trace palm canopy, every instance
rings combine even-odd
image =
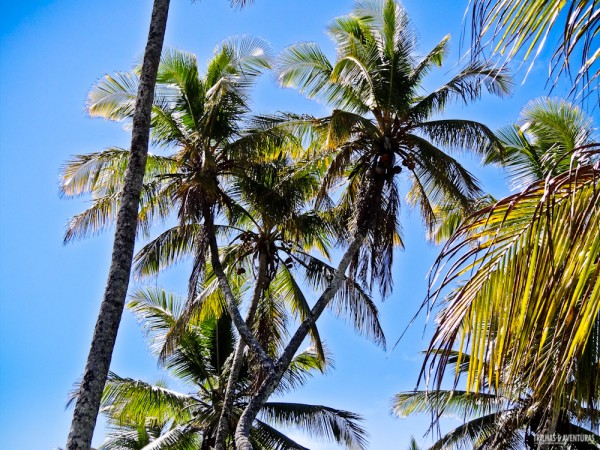
[[[231,198],[225,224],[218,226],[224,244],[221,249],[222,263],[230,281],[234,284],[244,279],[247,292],[259,278],[265,278],[264,291],[258,305],[258,317],[252,321],[258,339],[274,358],[283,345],[289,311],[295,312],[302,321],[310,312],[309,302],[301,288],[300,275],[316,288],[323,288],[333,276],[334,268],[314,255],[313,249],[317,249],[328,256],[330,239],[335,236],[336,225],[331,214],[318,212],[311,208],[311,202],[319,186],[318,174],[307,163],[295,167],[289,156],[282,153],[270,151],[262,155],[262,160],[251,163],[232,182],[228,194]],[[136,256],[136,272],[142,276],[153,275],[192,254],[195,243],[203,237],[201,224],[186,224],[170,228],[144,246]],[[385,338],[379,321],[377,308],[365,289],[352,279],[347,277],[330,307],[334,312],[353,323],[357,330],[381,345],[385,345]],[[218,309],[222,303],[214,273],[208,273],[198,294],[187,305],[182,320],[186,320],[199,308],[206,307]],[[310,331],[317,353],[323,357],[322,344],[316,326]],[[265,257],[265,266],[261,269],[259,261]]]
[[[164,361],[165,368],[194,392],[188,394],[180,393],[167,388],[164,383],[155,385],[111,374],[104,393],[103,410],[108,416],[113,430],[102,448],[137,449],[208,449],[213,443],[235,342],[231,319],[225,314],[216,317],[209,314],[191,319],[174,352]],[[323,406],[274,402],[265,404],[259,420],[255,421],[251,434],[255,448],[279,450],[304,448],[278,430],[273,426],[296,426],[322,439],[336,442],[349,449],[360,449],[365,447],[365,433],[359,423],[361,419],[356,414]],[[170,330],[177,322],[184,309],[184,301],[157,288],[137,292],[129,305],[150,337],[154,351],[158,352]],[[279,392],[304,384],[313,370],[321,365],[314,353],[306,352],[296,357]],[[252,391],[250,373],[245,365],[235,386],[235,396],[231,421],[236,421]]]
[[[598,156],[600,147],[586,130],[579,130],[584,139],[557,140],[554,145],[531,139],[535,131],[554,124],[554,134],[544,131],[543,136],[570,136],[565,132],[579,113],[565,114],[560,103],[551,103],[545,114],[530,121],[529,133],[521,131],[522,151],[516,147],[508,150],[509,168],[521,178],[540,179],[525,186],[522,191],[473,213],[446,244],[432,272],[440,277],[432,289],[433,300],[446,293],[446,288],[455,287],[445,298],[437,319],[438,323],[423,369],[428,366],[435,370],[435,382],[439,387],[447,359],[456,346],[460,354],[469,350],[474,357],[468,367],[466,385],[468,392],[479,392],[483,385],[498,386],[501,376],[505,389],[519,389],[518,380],[528,389],[533,400],[543,406],[544,426],[552,432],[562,408],[568,405],[577,417],[592,416],[596,425],[600,386],[598,331],[600,304],[600,210]],[[556,113],[554,122],[546,120],[552,111]],[[484,360],[490,361],[486,366],[472,362]],[[538,164],[547,159],[555,164]],[[526,167],[533,167],[532,173],[527,173]]]
[[[247,135],[243,128],[249,112],[249,88],[262,69],[269,67],[268,48],[265,43],[255,38],[244,37],[227,41],[217,47],[204,74],[200,74],[195,56],[178,50],[164,51],[159,69],[151,121],[151,136],[155,145],[168,151],[167,156],[149,155],[140,204],[138,228],[147,235],[151,224],[177,214],[182,228],[180,232],[192,233],[206,211],[214,214],[229,202],[226,186],[231,176],[241,169],[261,143],[261,137]],[[75,157],[64,166],[61,181],[61,190],[66,195],[75,196],[91,192],[93,201],[92,207],[72,218],[64,240],[88,236],[106,227],[114,221],[128,155],[124,149],[113,148],[104,151]],[[91,115],[121,121],[129,120],[133,110],[138,80],[137,71],[104,77],[90,92],[88,106]],[[191,295],[203,270],[207,251],[207,240],[195,232],[196,240],[185,242],[195,255],[194,269],[190,282]],[[263,136],[266,141],[272,138]]]
[[[466,120],[448,120],[435,118],[451,100],[469,102],[479,97],[483,89],[501,95],[509,90],[510,82],[505,73],[484,63],[472,63],[435,92],[425,93],[422,88],[423,81],[432,68],[441,65],[447,50],[449,36],[445,38],[423,58],[417,58],[417,41],[415,33],[404,10],[392,0],[358,1],[352,13],[334,20],[327,30],[336,44],[337,56],[332,62],[315,43],[301,43],[289,47],[279,56],[277,66],[278,78],[281,85],[296,88],[309,97],[322,100],[335,109],[330,116],[322,119],[304,119],[312,125],[311,136],[317,138],[312,147],[312,158],[322,167],[326,167],[322,194],[344,178],[348,178],[340,213],[345,213],[351,230],[365,233],[368,241],[351,267],[351,275],[370,283],[379,282],[383,293],[387,294],[391,286],[390,269],[393,245],[401,245],[400,228],[397,219],[400,203],[399,189],[394,177],[405,168],[410,185],[408,196],[409,204],[418,205],[427,226],[435,222],[434,205],[449,197],[467,207],[468,199],[480,192],[476,179],[455,159],[440,148],[456,151],[468,149],[483,155],[499,149],[497,140],[489,129],[480,123]]]
[[[316,289],[324,289],[333,277],[334,268],[321,259],[316,257],[313,250],[317,250],[329,257],[330,240],[336,237],[336,218],[331,211],[320,212],[314,209],[312,203],[319,187],[319,174],[311,165],[299,162],[296,166],[289,156],[282,153],[270,152],[263,160],[250,166],[243,176],[237,177],[231,193],[240,209],[238,218],[230,217],[230,224],[236,229],[232,236],[231,244],[223,249],[225,265],[235,264],[243,270],[251,270],[254,263],[262,253],[267,257],[268,279],[264,302],[275,301],[287,303],[302,321],[310,314],[310,305],[301,288],[300,276]],[[347,276],[329,308],[339,315],[350,320],[358,331],[373,339],[376,343],[385,346],[385,338],[379,321],[377,308],[365,289],[358,283]],[[260,340],[272,338],[272,327],[264,326],[257,322],[255,331]],[[318,353],[323,354],[316,326],[311,329],[311,336]],[[272,354],[282,351],[280,346]]]
[[[533,183],[568,171],[581,155],[575,151],[584,148],[595,141],[593,121],[578,107],[562,99],[541,97],[530,101],[523,109],[517,123],[500,129],[497,133],[505,151],[500,159],[493,156],[489,161],[502,165],[507,171],[514,188],[522,189]]]
[[[503,56],[507,62],[521,53],[525,61],[532,56],[529,70],[546,44],[554,46],[551,65],[551,71],[556,81],[561,74],[566,73],[573,81],[572,93],[577,93],[584,96],[597,88],[600,71],[600,46],[598,40],[600,33],[600,4],[595,0],[506,0],[502,1],[474,0],[470,3],[471,15],[473,55],[477,56],[485,47],[490,47],[494,53]],[[572,77],[571,66],[576,68],[574,78]]]
[[[522,110],[518,122],[502,128],[496,132],[503,148],[502,155],[490,154],[485,162],[498,164],[505,169],[513,189],[520,190],[537,181],[541,181],[550,176],[555,176],[570,169],[574,162],[576,163],[581,155],[575,151],[593,143],[594,137],[593,121],[581,109],[562,99],[541,97],[530,101]],[[497,200],[488,194],[473,200],[472,206],[467,210],[462,209],[458,204],[448,203],[439,206],[438,222],[430,234],[430,238],[438,243],[447,240],[460,226],[466,217],[472,212],[494,204]]]
[[[153,219],[164,219],[173,212],[174,204],[180,221],[200,220],[202,208],[214,208],[227,202],[227,196],[220,184],[238,168],[257,145],[256,138],[246,138],[242,128],[249,111],[248,90],[261,70],[269,67],[267,45],[258,39],[248,37],[227,41],[217,47],[205,73],[200,75],[195,56],[178,50],[165,51],[161,57],[153,106],[151,137],[156,146],[174,150],[166,156],[150,155],[141,201],[139,221],[141,230],[146,230]],[[66,236],[67,240],[95,232],[111,223],[118,203],[118,194],[122,183],[127,157],[126,150],[113,148],[106,151],[75,157],[64,166],[61,181],[61,191],[70,197],[92,192],[94,205],[71,221]],[[137,71],[106,76],[89,93],[88,110],[91,115],[119,121],[128,121],[132,116],[138,82]]]

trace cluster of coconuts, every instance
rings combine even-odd
[[[245,232],[240,235],[240,238],[242,242],[244,247],[249,247],[251,246],[251,242],[255,240],[255,237],[252,232]],[[239,267],[236,272],[238,275],[242,275],[246,273],[246,269],[243,267]]]
[[[245,232],[240,235],[240,239],[242,240],[244,246],[248,246],[256,237],[250,232]],[[290,269],[294,267],[294,261],[291,256],[283,261],[286,267]],[[246,269],[243,267],[239,267],[236,272],[238,275],[242,275],[246,273]],[[291,245],[286,243],[282,244],[283,250],[290,251],[291,249]]]
[[[383,152],[378,154],[377,160],[374,166],[366,170],[365,174],[367,177],[371,177],[375,175],[382,175],[386,174],[396,175],[402,173],[402,167],[398,165],[393,165],[394,161],[394,155],[388,152]],[[406,167],[409,170],[414,170],[415,166],[415,163],[412,157],[409,155],[402,160],[402,165]]]

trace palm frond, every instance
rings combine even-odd
[[[577,360],[583,355],[600,309],[600,270],[597,262],[600,252],[600,201],[598,185],[600,174],[595,164],[587,164],[565,173],[533,184],[523,191],[498,202],[473,214],[446,245],[437,263],[437,269],[443,261],[451,260],[452,264],[437,287],[444,287],[470,273],[470,277],[448,300],[438,317],[439,323],[430,348],[441,348],[447,353],[455,343],[463,353],[468,345],[476,361],[489,360],[489,365],[484,371],[480,363],[470,363],[467,380],[468,390],[477,392],[483,380],[496,387],[501,375],[506,388],[517,382],[531,387],[534,398],[547,402],[546,406],[554,410],[565,403],[566,386]],[[442,367],[438,366],[436,373],[437,382],[441,381]],[[568,370],[556,371],[557,360]],[[431,353],[427,356],[440,362],[439,355]],[[437,296],[441,291],[437,288],[432,295]]]
[[[367,434],[360,424],[362,418],[354,413],[318,405],[313,405],[267,402],[261,411],[261,415],[266,421],[289,427],[293,426],[298,427],[317,438],[335,442],[353,450],[365,449],[367,445]]]

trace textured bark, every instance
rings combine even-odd
[[[237,306],[235,297],[232,292],[226,275],[220,260],[214,224],[214,218],[212,212],[208,211],[204,211],[204,215],[205,227],[210,250],[212,268],[218,280],[219,287],[225,298],[227,309],[238,332],[246,344],[259,360],[263,366],[269,370],[273,368],[274,364],[272,360],[258,341],[242,317]]]
[[[158,67],[162,50],[170,0],[154,0],[153,10],[133,119],[131,150],[125,176],[119,211],[118,212],[111,264],[104,296],[95,328],[90,351],[79,391],[67,444],[66,450],[90,450],[93,434],[123,310],[130,276],[134,247],[139,203],[148,150],[151,108],[153,99]]]
[[[333,279],[311,310],[309,315],[298,328],[274,367],[270,369],[267,376],[256,395],[252,397],[239,420],[235,435],[236,450],[254,450],[249,438],[251,425],[259,412],[278,385],[283,375],[288,368],[300,346],[320,316],[339,289],[345,276],[345,272],[364,241],[367,233],[364,227],[357,234],[342,257]]]
[[[225,450],[226,446],[226,440],[229,429],[229,420],[234,399],[235,385],[238,380],[243,361],[244,352],[246,345],[244,340],[240,339],[237,346],[228,379],[221,413],[218,424],[217,429],[215,450]],[[251,327],[254,321],[254,317],[260,300],[264,292],[270,281],[267,275],[267,255],[263,252],[259,257],[259,264],[256,282],[246,320],[246,324]]]

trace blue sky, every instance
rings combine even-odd
[[[97,151],[110,146],[129,147],[129,135],[120,125],[86,117],[84,107],[87,91],[101,75],[131,68],[138,60],[145,44],[151,0],[86,2],[71,0],[33,0],[25,2],[2,2],[0,37],[0,382],[0,434],[4,450],[49,449],[65,444],[72,412],[64,408],[69,390],[82,372],[107,274],[112,240],[111,232],[63,247],[64,226],[69,217],[85,208],[87,199],[60,199],[57,180],[60,166],[72,154]],[[352,329],[326,314],[319,327],[335,357],[336,370],[316,378],[289,399],[324,404],[361,413],[366,419],[372,449],[406,448],[411,434],[426,445],[427,417],[399,420],[388,414],[393,393],[414,389],[421,362],[419,351],[425,347],[431,325],[422,337],[425,318],[421,317],[393,352],[385,352],[352,333]],[[173,0],[165,45],[195,52],[204,63],[217,43],[231,35],[252,34],[266,38],[276,52],[297,41],[318,41],[330,55],[334,49],[323,30],[332,17],[347,13],[353,5],[351,0],[315,0],[293,1],[259,0],[242,11],[230,9],[226,0]],[[427,272],[439,249],[425,242],[417,211],[402,214],[407,249],[397,254],[394,269],[395,292],[380,305],[384,329],[392,345],[425,297]],[[430,49],[449,32],[454,36],[447,67],[431,77],[430,89],[449,77],[447,73],[457,63],[461,24],[467,1],[406,0],[404,4],[420,35],[423,53]],[[475,106],[449,108],[447,117],[476,119],[496,128],[515,120],[521,107],[531,98],[544,94],[546,64],[542,58],[535,66],[524,87],[517,83],[515,95],[503,100],[487,96]],[[111,369],[121,375],[153,381],[161,376],[130,313],[125,313]],[[271,76],[264,76],[253,95],[256,112],[287,110],[323,115],[327,109],[291,91],[277,88]],[[498,197],[508,192],[502,175],[496,168],[480,168],[474,159],[465,162],[479,176],[485,187]],[[157,280],[179,292],[186,292],[186,266],[180,267]],[[305,439],[304,444],[319,450],[336,448]],[[96,432],[94,445],[101,443],[104,432],[102,422]]]

